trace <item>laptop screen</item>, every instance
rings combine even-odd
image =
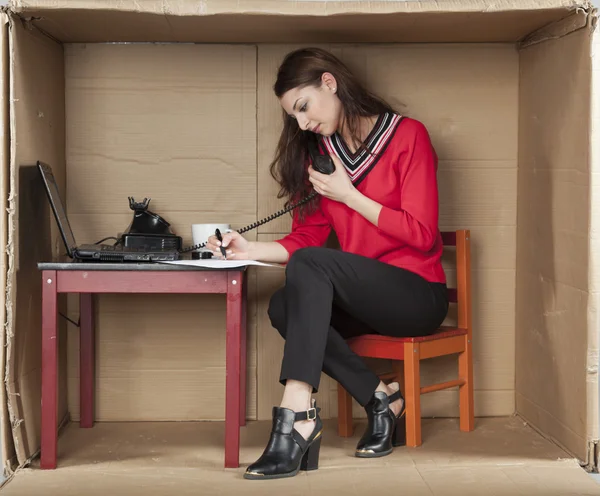
[[[46,189],[55,217],[69,256],[72,257],[74,249],[76,248],[76,243],[73,232],[69,223],[54,175],[50,166],[44,163],[38,161],[37,164],[42,176]]]

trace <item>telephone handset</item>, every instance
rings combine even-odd
[[[329,175],[335,171],[335,166],[331,158],[328,154],[320,154],[318,147],[318,140],[317,135],[311,132],[307,132],[308,138],[308,150],[312,161],[312,165],[315,170],[321,173]],[[292,210],[309,201],[317,195],[316,190],[297,202],[289,205],[288,207],[277,212],[254,223],[237,230],[236,231],[241,234],[258,227],[279,217]],[[207,243],[202,243],[179,250],[180,253],[190,252],[204,247]]]
[[[311,157],[313,169],[323,174],[332,174],[335,170],[335,166],[331,158],[328,154],[321,154],[319,151],[317,138],[315,134],[311,132],[308,137],[308,147],[309,153]]]

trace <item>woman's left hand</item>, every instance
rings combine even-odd
[[[336,170],[330,175],[320,173],[313,169],[311,164],[308,170],[309,174],[309,179],[317,193],[330,199],[342,203],[346,203],[351,196],[356,192],[355,188],[343,165],[337,156],[331,155]]]

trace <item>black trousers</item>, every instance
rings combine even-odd
[[[346,344],[345,339],[367,333],[377,333],[394,337],[426,335],[435,331],[447,316],[448,304],[445,284],[430,283],[415,273],[372,259],[332,249],[311,247],[297,250],[287,263],[285,286],[272,295],[268,311],[271,322],[285,340],[280,380],[283,385],[290,379],[309,383],[317,393],[322,371],[338,382],[363,406],[368,403],[379,383],[379,378]]]

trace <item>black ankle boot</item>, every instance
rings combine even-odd
[[[385,392],[375,392],[372,398],[365,407],[368,418],[368,426],[357,446],[355,455],[358,457],[371,458],[384,456],[389,454],[393,451],[393,447],[406,445],[406,432],[405,403],[400,413],[396,418],[389,406],[390,404],[402,398],[401,392],[397,391],[388,397]]]
[[[319,414],[320,410],[313,402],[313,408],[306,411],[297,413],[289,409],[278,407],[273,407],[273,425],[269,441],[263,453],[259,459],[248,467],[244,475],[245,479],[263,480],[290,477],[295,476],[299,470],[318,470],[318,462],[323,426]],[[306,440],[294,429],[294,421],[316,420],[315,427],[310,437]]]

